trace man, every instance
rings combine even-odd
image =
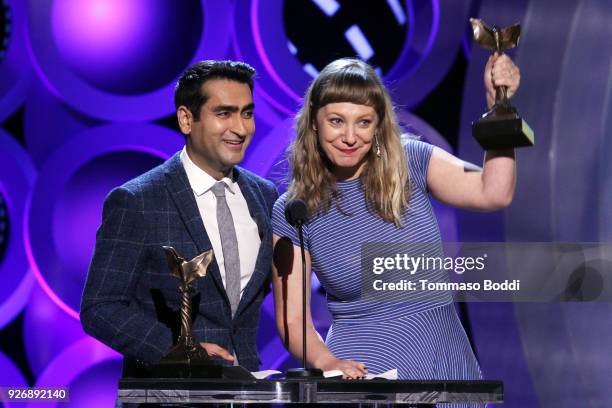
[[[178,123],[186,138],[186,146],[165,163],[113,190],[104,202],[103,218],[82,299],[81,321],[86,332],[124,355],[124,376],[134,375],[142,363],[156,363],[169,351],[179,331],[179,305],[178,280],[171,276],[162,246],[172,246],[187,260],[212,248],[215,256],[206,276],[195,282],[193,335],[211,355],[227,364],[239,364],[252,371],[257,370],[260,364],[256,344],[260,305],[269,287],[272,250],[270,220],[271,209],[278,194],[272,183],[236,166],[243,158],[255,129],[252,96],[254,69],[245,63],[229,61],[204,61],[191,66],[179,79],[175,93]]]

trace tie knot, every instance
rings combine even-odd
[[[225,188],[226,186],[224,182],[220,181],[216,183],[211,187],[211,190],[216,197],[225,197]]]

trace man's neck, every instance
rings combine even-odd
[[[187,156],[188,156],[192,163],[196,165],[200,169],[205,172],[216,180],[220,181],[225,177],[232,178],[231,175],[233,167],[229,167],[224,169],[221,169],[210,166],[206,163],[199,160],[190,153],[189,149],[186,149]]]

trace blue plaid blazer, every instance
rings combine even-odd
[[[104,203],[102,224],[98,230],[96,244],[83,293],[80,316],[83,327],[86,332],[124,355],[124,375],[129,375],[130,367],[159,361],[175,342],[180,330],[178,280],[170,274],[162,245],[173,246],[184,258],[189,259],[212,247],[178,153],[165,163],[111,191]],[[234,167],[234,176],[248,204],[250,213],[258,225],[261,243],[253,275],[245,288],[235,316],[231,317],[230,304],[215,260],[209,267],[207,276],[195,282],[196,290],[193,300],[193,334],[197,341],[215,343],[236,354],[241,365],[252,371],[258,369],[260,362],[256,346],[260,306],[270,287],[272,250],[270,217],[274,202],[278,195],[272,183],[242,168]]]

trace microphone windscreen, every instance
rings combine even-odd
[[[295,227],[299,225],[304,224],[308,221],[307,209],[306,205],[304,201],[300,199],[295,199],[286,203],[285,210],[285,218],[289,224]]]

